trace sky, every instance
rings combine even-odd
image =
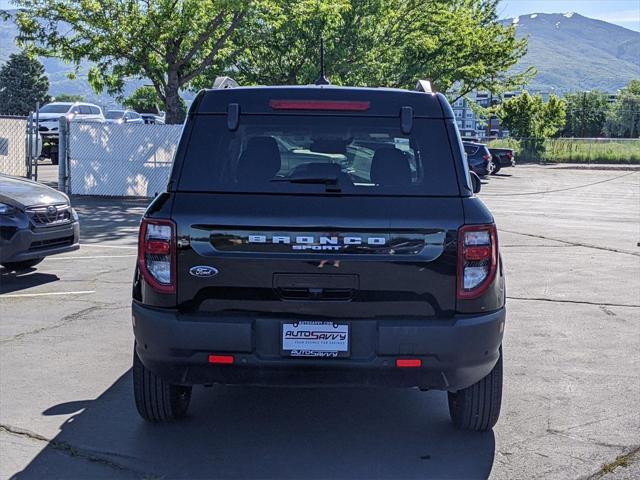
[[[499,18],[509,18],[521,15],[535,13],[561,13],[574,12],[584,16],[606,21],[640,32],[640,0],[502,0],[498,8]]]
[[[587,17],[595,18],[619,25],[633,30],[640,31],[640,0],[502,0],[499,9],[500,18],[508,18],[531,13],[560,13],[575,12]],[[10,8],[10,0],[0,0],[0,8]]]

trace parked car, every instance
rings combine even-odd
[[[58,148],[59,126],[59,118],[64,116],[71,121],[100,122],[105,121],[101,108],[93,104],[81,102],[53,102],[41,107],[38,113],[39,125],[39,132],[42,137],[44,143],[42,152],[43,156],[50,159],[54,165],[58,165]]]
[[[327,385],[383,385],[448,391],[449,412],[456,427],[469,430],[490,430],[499,418],[502,388],[502,340],[506,315],[504,274],[493,217],[476,195],[480,183],[472,183],[459,142],[449,140],[458,136],[453,112],[444,95],[431,91],[427,82],[419,82],[419,91],[325,86],[222,88],[200,91],[187,118],[166,192],[157,196],[145,213],[140,225],[138,258],[133,281],[132,321],[134,334],[133,389],[137,411],[147,421],[162,422],[185,416],[194,384]],[[346,155],[358,155],[357,166],[341,160]]]
[[[101,108],[94,104],[78,102],[73,103],[69,102],[53,102],[41,107],[38,114],[39,122],[39,129],[40,133],[43,137],[58,136],[58,125],[60,116],[66,116],[69,121],[83,121],[104,122],[105,120]]]
[[[19,271],[38,265],[47,256],[72,251],[79,248],[79,224],[78,217],[65,194],[39,183],[21,178],[0,174],[0,263],[6,270]]]
[[[108,123],[115,123],[120,124],[127,123],[140,124],[144,124],[145,122],[141,115],[134,111],[130,110],[108,110],[105,114],[105,121]]]
[[[492,174],[498,173],[502,168],[507,167],[515,167],[516,163],[515,158],[515,154],[513,149],[503,148],[489,148],[489,151],[492,157],[492,162],[494,163],[495,167]]]
[[[486,145],[481,143],[463,142],[464,149],[467,157],[469,168],[481,177],[483,177],[491,174],[495,167],[492,161],[492,157]]]
[[[145,124],[164,124],[164,117],[160,115],[148,113],[142,113],[140,114]]]

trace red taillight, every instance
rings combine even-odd
[[[370,107],[370,102],[366,101],[345,101],[323,100],[271,100],[270,103],[271,108],[275,110],[322,110],[345,111],[367,111]]]
[[[234,362],[234,357],[231,355],[220,355],[212,354],[208,356],[208,362],[214,364],[233,364]]]
[[[165,241],[153,240],[147,240],[145,247],[145,253],[150,254],[162,255],[166,255],[170,253],[170,246],[169,242]]]
[[[176,226],[171,220],[143,218],[140,228],[138,250],[138,266],[146,282],[155,290],[161,293],[175,293],[176,241]]]
[[[510,159],[514,158],[513,157],[513,153],[510,151],[509,150],[506,154],[506,156]]]
[[[397,359],[396,362],[396,367],[401,368],[416,368],[421,367],[422,363],[422,359]]]
[[[490,246],[483,246],[479,247],[477,246],[475,247],[467,247],[465,255],[465,260],[472,260],[476,261],[485,259],[490,256]]]
[[[470,225],[461,227],[458,234],[458,284],[457,295],[458,299],[470,299],[478,297],[485,292],[495,277],[497,267],[498,249],[497,231],[494,224],[488,225]]]
[[[492,158],[491,155],[484,155],[483,158],[486,161],[484,162],[489,162],[491,159]]]

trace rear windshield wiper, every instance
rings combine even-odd
[[[293,177],[277,177],[270,180],[272,182],[283,182],[303,184],[322,184],[326,186],[328,191],[340,191],[338,177],[336,176],[297,176]]]

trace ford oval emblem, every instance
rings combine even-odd
[[[220,272],[216,268],[209,266],[195,266],[189,269],[190,275],[203,278],[204,277],[211,277],[216,275]]]

